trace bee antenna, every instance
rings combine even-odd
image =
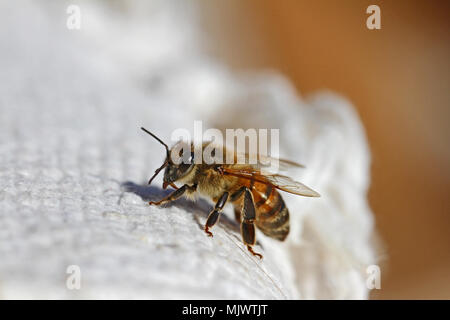
[[[154,138],[159,142],[165,147],[168,158],[170,156],[170,152],[168,146],[160,139],[155,135],[146,129],[142,127],[141,126],[141,130],[142,130],[153,137]]]
[[[160,139],[155,135],[146,129],[142,127],[141,126],[141,130],[142,130],[150,135],[163,145],[165,147],[167,155],[167,159],[163,164],[163,165],[156,170],[155,171],[154,175],[151,177],[148,183],[150,185],[154,178],[158,175],[161,170],[165,168],[168,164],[168,160],[170,156],[170,152],[168,146]]]
[[[158,175],[161,170],[165,168],[168,164],[168,161],[165,161],[163,165],[159,168],[156,170],[155,171],[154,175],[150,178],[148,184],[150,185],[154,178]]]

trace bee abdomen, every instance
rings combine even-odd
[[[266,235],[276,239],[282,241],[286,238],[289,232],[289,212],[282,197],[276,189],[269,185],[268,185],[264,195],[259,194],[261,199],[256,204],[257,213],[256,226]]]

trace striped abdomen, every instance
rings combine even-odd
[[[286,238],[289,232],[289,212],[280,194],[277,189],[269,184],[266,184],[258,182],[250,182],[248,186],[252,193],[256,209],[256,216],[255,225],[266,235],[276,239],[282,241]]]

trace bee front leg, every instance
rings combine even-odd
[[[244,201],[242,209],[242,213],[243,219],[241,223],[241,233],[244,244],[246,244],[248,249],[253,255],[259,257],[261,260],[263,257],[262,255],[253,251],[252,247],[256,242],[254,221],[256,217],[256,213],[254,201],[252,194],[247,187],[244,194]]]
[[[229,194],[228,192],[224,192],[217,202],[214,209],[209,215],[205,225],[204,231],[206,232],[208,236],[212,237],[213,235],[209,230],[210,227],[214,226],[217,221],[218,221],[220,213],[225,205],[228,199]]]
[[[159,201],[151,201],[150,200],[149,205],[161,205],[175,200],[179,198],[184,194],[187,192],[187,193],[191,193],[195,192],[197,187],[196,185],[190,186],[186,184],[180,188],[176,190],[170,194],[166,197]]]

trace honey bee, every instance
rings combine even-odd
[[[215,202],[215,206],[209,216],[203,229],[208,236],[213,236],[210,230],[217,222],[226,203],[231,202],[234,208],[235,217],[240,226],[242,240],[252,254],[262,259],[263,256],[252,249],[256,242],[255,231],[255,226],[267,236],[283,242],[289,233],[289,212],[278,190],[284,191],[292,194],[310,197],[320,197],[318,193],[301,183],[293,180],[285,175],[269,173],[264,173],[258,165],[242,164],[218,164],[194,163],[194,147],[192,143],[188,150],[192,153],[188,155],[188,160],[176,165],[171,158],[171,153],[175,147],[170,148],[160,139],[144,128],[140,128],[164,146],[166,150],[166,158],[162,166],[158,168],[148,182],[150,184],[160,171],[164,168],[163,190],[170,186],[176,190],[160,201],[150,201],[148,205],[161,205],[172,201],[184,196],[193,198],[197,192]],[[278,159],[280,166],[287,170],[294,167],[303,167],[299,164],[286,160]],[[187,149],[180,149],[180,154],[185,160],[187,155],[181,154]],[[202,143],[202,151],[208,144]],[[183,185],[178,188],[175,184],[179,183]],[[225,155],[226,148],[222,147]],[[238,157],[235,152],[234,159]]]

